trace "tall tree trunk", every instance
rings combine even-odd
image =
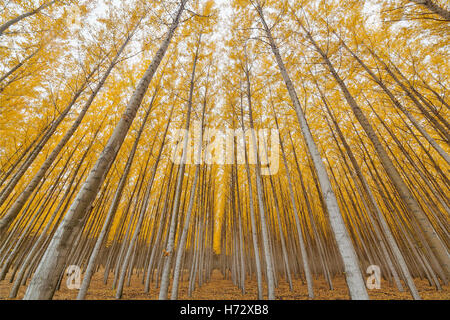
[[[42,48],[43,47],[39,47],[29,55],[22,60],[18,63],[1,77],[0,78],[0,83],[4,81],[6,79],[12,74],[20,68],[29,60],[35,56]],[[0,90],[0,92],[4,90],[7,87],[2,86]]]
[[[351,298],[365,300],[369,299],[362,274],[360,270],[356,253],[343,220],[340,210],[321,156],[314,140],[302,109],[296,92],[294,86],[285,66],[278,48],[272,35],[270,29],[265,20],[263,11],[259,3],[256,8],[271,46],[272,51],[279,67],[299,120],[300,126],[310,154],[313,160],[315,169],[320,183],[321,191],[329,213],[330,222],[339,248],[339,251],[343,260],[345,269],[345,274],[349,288]]]
[[[152,109],[153,104],[151,103],[143,120],[131,150],[123,173],[122,174],[115,193],[114,197],[107,214],[101,230],[89,259],[88,265],[84,274],[83,281],[79,292],[77,296],[77,300],[84,300],[87,293],[97,260],[98,255],[114,218],[117,211],[128,176],[131,169],[134,158],[141,136],[143,132],[149,115]],[[153,96],[152,102],[155,100]]]
[[[189,95],[187,109],[185,131],[186,129],[183,139],[183,145],[181,161],[179,168],[178,178],[177,182],[171,220],[167,244],[164,257],[164,264],[162,274],[160,291],[159,296],[159,300],[167,300],[168,294],[168,290],[170,279],[170,272],[172,259],[173,255],[175,234],[175,223],[179,213],[181,193],[182,193],[182,186],[185,173],[189,135],[190,122],[192,110],[194,88],[195,86],[195,77],[201,42],[201,35],[200,35],[197,42],[197,46],[194,58],[189,89]]]
[[[344,47],[358,62],[366,71],[372,78],[383,90],[389,97],[396,107],[400,109],[411,122],[414,126],[423,136],[430,144],[449,165],[450,163],[450,157],[443,149],[425,130],[420,124],[402,104],[398,101],[390,90],[386,86],[379,77],[376,76],[358,56],[351,50],[348,47],[342,39],[340,39]]]
[[[372,143],[383,166],[391,181],[395,186],[402,200],[410,212],[415,216],[421,227],[433,253],[441,264],[447,278],[450,278],[450,258],[447,250],[425,214],[422,210],[414,197],[401,177],[397,169],[392,162],[380,141],[369,121],[362,111],[353,97],[342,79],[338,74],[325,52],[317,44],[308,30],[303,25],[300,20],[296,20],[304,31],[307,37],[316,50],[320,55],[327,66],[331,74],[340,87],[347,102]]]
[[[301,223],[299,219],[299,214],[297,208],[293,187],[286,156],[282,139],[275,110],[273,110],[276,125],[278,132],[279,137],[279,141],[282,153],[283,161],[288,182],[289,192],[290,195],[294,218],[296,223],[297,230],[297,234],[299,241],[304,271],[308,289],[308,294],[310,299],[314,299],[313,283],[312,276],[310,268],[307,254],[302,230]]]
[[[192,211],[194,206],[197,193],[197,184],[199,177],[200,167],[202,159],[203,137],[206,107],[207,102],[207,98],[208,86],[205,89],[205,94],[203,104],[202,116],[197,145],[196,165],[196,169],[194,175],[194,180],[191,187],[189,202],[180,239],[178,242],[178,247],[176,255],[172,288],[171,293],[171,300],[178,300],[178,295],[179,281],[181,269],[181,262],[183,254],[186,248],[185,248],[187,239],[189,226],[191,218]]]
[[[59,142],[41,166],[38,171],[19,196],[14,203],[0,221],[0,232],[5,230],[19,213],[51,165],[78,128],[91,105],[98,93],[101,89],[106,81],[109,75],[117,63],[121,54],[132,37],[132,33],[130,33],[122,45],[106,71],[94,90],[86,102],[74,123],[72,125]]]
[[[69,113],[72,108],[87,86],[90,80],[94,74],[100,66],[99,63],[86,78],[82,85],[78,89],[75,93],[70,102],[57,118],[53,121],[51,125],[39,142],[33,149],[33,150],[15,174],[8,183],[6,187],[1,191],[0,198],[0,207],[4,203],[36,158],[37,158],[41,151],[57,129],[61,123]],[[0,233],[4,233],[5,229],[10,222],[8,218],[5,222],[2,218],[0,221]]]
[[[256,269],[258,300],[263,300],[262,274],[261,265],[258,240],[258,233],[255,214],[254,212],[253,193],[251,179],[251,175],[248,158],[246,141],[245,137],[244,116],[242,102],[242,96],[241,98],[241,104],[240,108],[241,112],[241,122],[242,134],[243,146],[245,158],[245,165],[247,177],[248,190],[249,208],[250,214],[251,228],[255,259]]]
[[[164,132],[163,137],[159,151],[155,162],[153,166],[152,175],[148,184],[146,193],[144,196],[144,203],[140,210],[137,224],[134,227],[134,232],[127,251],[124,262],[122,263],[122,267],[120,276],[119,281],[116,292],[116,299],[120,299],[122,295],[124,279],[125,279],[125,273],[129,264],[129,263],[133,248],[134,248],[141,229],[144,217],[147,210],[151,192],[153,184],[161,157],[165,145],[166,137],[171,122],[171,118],[174,106],[172,107],[170,115]],[[132,264],[128,267],[132,270]]]
[[[423,6],[430,10],[432,12],[438,15],[447,21],[450,21],[450,12],[449,10],[442,7],[441,7],[433,1],[431,0],[410,0],[410,1]]]
[[[380,209],[358,164],[351,150],[330,110],[326,104],[326,106],[338,134],[356,173],[360,181],[361,186],[368,198],[369,210],[375,213],[378,220],[389,245],[393,252],[394,256],[398,263],[404,276],[411,294],[416,301],[421,299],[408,268],[405,260],[398,246]],[[379,239],[380,244],[386,257],[388,263],[393,272],[395,280],[397,278],[394,267],[393,267],[383,241]],[[360,193],[359,183],[358,185],[355,180],[355,186]],[[361,198],[365,205],[364,197],[361,194]],[[373,223],[375,229],[378,227]],[[368,212],[369,218],[370,216],[370,212]],[[401,284],[399,288],[401,288]]]
[[[261,175],[261,162],[259,158],[258,145],[254,126],[252,104],[252,98],[250,76],[250,72],[247,59],[246,57],[244,70],[246,79],[247,100],[249,111],[250,133],[251,143],[254,154],[253,153],[254,158],[257,162],[255,169],[257,194],[262,236],[263,250],[265,258],[266,272],[268,291],[268,300],[275,300],[275,283],[273,265],[273,260],[270,248],[268,228],[266,221],[266,208],[263,199],[263,187]]]
[[[35,273],[30,284],[27,289],[24,300],[44,299],[51,299],[58,278],[62,273],[67,256],[69,247],[80,228],[79,222],[85,216],[109,170],[124,140],[151,81],[167,50],[177,28],[186,4],[188,0],[182,0],[180,6],[165,38],[155,56],[152,62],[139,83],[123,115],[94,167],[91,171],[88,177],[54,236]]]
[[[53,5],[58,0],[52,0],[54,1],[49,1],[43,4],[34,10],[27,12],[12,19],[6,22],[0,26],[0,38],[8,28],[26,18],[34,15],[37,14],[48,7]]]
[[[87,167],[83,170],[80,176],[77,180],[73,189],[73,191],[71,187],[74,183],[78,173],[87,155],[90,150],[95,139],[93,139],[91,143],[88,147],[83,155],[80,160],[79,163],[74,172],[72,178],[67,187],[66,191],[57,207],[50,218],[46,223],[46,227],[42,230],[40,236],[29,251],[19,271],[15,281],[8,297],[12,299],[16,297],[23,279],[24,279],[26,271],[30,268],[29,264],[35,259],[39,251],[44,244],[47,239],[47,234],[56,218],[59,217],[55,223],[56,227],[58,224],[58,222],[67,208],[69,202],[85,174]],[[64,204],[64,203],[67,198],[69,200]]]

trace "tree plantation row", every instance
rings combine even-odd
[[[335,279],[344,278],[350,299],[369,300],[366,269],[377,265],[386,284],[416,300],[422,299],[416,281],[425,279],[430,287],[445,294],[450,276],[449,235],[450,104],[450,9],[447,1],[269,0],[137,0],[0,1],[0,283],[9,283],[7,299],[52,299],[65,283],[67,269],[82,271],[76,299],[86,299],[95,276],[120,299],[136,277],[145,293],[157,292],[160,300],[180,298],[180,287],[187,287],[188,296],[207,283],[217,269],[245,294],[249,278],[255,280],[257,299],[275,299],[279,283],[287,283],[292,292],[297,278],[307,287],[307,298],[313,299],[319,278],[333,291]],[[225,162],[209,161],[223,157]]]

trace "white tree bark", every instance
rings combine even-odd
[[[62,273],[70,247],[75,237],[80,230],[83,219],[96,196],[121,146],[134,119],[149,85],[161,62],[167,50],[177,28],[186,4],[188,0],[182,0],[175,17],[160,47],[143,77],[140,81],[126,109],[108,142],[77,196],[68,211],[61,224],[58,228],[49,246],[37,268],[24,296],[24,300],[30,300],[51,299],[57,284],[59,277]]]
[[[444,278],[450,278],[450,257],[447,249],[425,214],[420,207],[417,201],[402,178],[399,172],[392,162],[369,121],[349,91],[343,80],[338,74],[325,52],[320,48],[313,38],[309,31],[307,30],[299,20],[299,24],[305,32],[307,37],[316,50],[320,55],[327,66],[331,74],[338,84],[345,98],[358,121],[371,141],[384,168],[399,194],[402,200],[408,209],[416,218],[421,228],[433,254],[434,254],[441,265],[445,274]],[[447,282],[447,279],[442,280]]]
[[[38,171],[9,209],[5,215],[0,220],[0,233],[7,228],[19,213],[50,167],[56,158],[78,128],[91,105],[106,81],[111,72],[117,63],[121,54],[130,40],[132,35],[130,34],[120,48],[116,55],[86,102],[75,121],[40,167]]]
[[[359,267],[357,256],[339,208],[338,203],[321,156],[312,135],[299,101],[294,86],[285,66],[278,48],[274,40],[270,30],[265,20],[263,11],[260,5],[256,4],[256,9],[264,28],[266,35],[269,40],[272,51],[275,57],[298,117],[299,123],[315,168],[320,184],[322,194],[328,210],[331,225],[344,265],[346,278],[350,293],[352,299],[368,300],[369,298],[363,277]]]
[[[128,247],[127,253],[126,253],[124,261],[122,263],[122,268],[120,274],[119,282],[117,286],[116,295],[116,299],[120,299],[122,296],[123,287],[125,278],[125,274],[128,268],[132,269],[133,266],[130,263],[131,256],[135,245],[139,236],[145,214],[148,208],[151,192],[153,184],[161,157],[165,144],[167,133],[170,125],[173,108],[173,106],[166,126],[160,148],[155,162],[153,166],[152,173],[144,198],[144,203],[141,207],[139,214],[138,221],[134,227],[133,235]]]
[[[25,13],[10,20],[0,26],[0,36],[2,36],[5,31],[10,27],[15,24],[28,17],[36,14],[40,12],[50,6],[54,4],[57,0],[52,0],[54,1],[49,1],[43,4],[39,7],[36,9],[29,12]]]
[[[295,199],[293,187],[286,156],[282,139],[278,123],[277,117],[274,109],[273,111],[274,115],[279,137],[283,160],[284,165],[288,181],[289,191],[294,217],[296,224],[297,231],[297,235],[299,239],[300,248],[305,276],[307,284],[309,298],[314,299],[313,283],[312,276],[309,264],[305,245],[300,221],[299,219],[297,207]]]
[[[410,1],[420,5],[424,6],[432,12],[440,16],[445,20],[450,21],[450,11],[446,9],[441,7],[433,1],[431,0],[410,0]]]
[[[252,236],[254,252],[256,268],[257,283],[258,293],[258,300],[263,300],[262,273],[260,257],[258,239],[258,232],[256,223],[256,219],[254,211],[253,193],[251,179],[251,174],[249,165],[245,135],[244,118],[242,102],[242,96],[241,99],[241,122],[242,134],[243,146],[245,158],[245,164],[248,186],[249,209],[250,213],[251,227]]]
[[[273,264],[273,259],[270,247],[270,242],[266,220],[265,205],[264,206],[263,196],[261,172],[257,141],[254,126],[252,110],[251,85],[250,78],[250,72],[247,59],[245,65],[245,74],[247,85],[247,99],[248,103],[251,137],[251,141],[254,157],[257,161],[257,164],[255,169],[256,177],[256,184],[258,204],[261,225],[263,249],[265,259],[267,284],[268,290],[268,300],[275,300],[275,284]]]
[[[197,44],[196,52],[194,58],[189,89],[189,94],[186,119],[185,134],[183,142],[183,147],[181,161],[179,168],[176,188],[171,220],[166,248],[166,254],[163,259],[164,263],[161,279],[161,284],[159,296],[159,300],[167,300],[168,296],[168,290],[170,279],[170,273],[175,241],[176,226],[175,225],[179,212],[183,181],[185,173],[189,135],[190,122],[192,110],[194,88],[195,86],[195,76],[201,41],[201,36],[200,34]]]
[[[175,300],[178,299],[178,292],[179,284],[180,272],[182,272],[181,267],[182,257],[184,252],[187,239],[189,226],[192,212],[196,197],[197,193],[197,185],[199,176],[202,151],[203,132],[203,128],[205,113],[205,108],[206,100],[203,107],[203,112],[202,117],[200,133],[198,141],[198,150],[196,165],[196,170],[194,176],[194,180],[191,187],[191,191],[188,206],[180,240],[179,240],[176,257],[174,269],[174,274],[172,287],[171,294],[171,300]]]

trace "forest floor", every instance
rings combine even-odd
[[[188,297],[187,290],[188,283],[184,280],[179,290],[179,298],[185,300],[186,299],[199,300],[254,300],[257,296],[257,285],[255,280],[246,280],[246,294],[236,287],[230,279],[225,279],[219,270],[214,270],[211,281],[196,289],[191,298]],[[329,290],[328,286],[323,278],[314,279],[314,286],[315,300],[343,300],[350,299],[344,277],[335,277],[333,281],[334,290]],[[86,299],[101,300],[106,300],[115,299],[115,291],[110,288],[114,277],[110,275],[107,286],[103,284],[103,272],[97,272],[93,278]],[[282,300],[304,300],[308,299],[307,288],[300,278],[293,280],[293,290],[289,291],[289,284],[281,278],[276,291],[276,298]],[[144,286],[141,281],[141,277],[133,276],[129,287],[125,284],[122,299],[137,300],[152,300],[158,298],[159,289],[151,288],[150,294],[144,293]],[[381,285],[381,289],[375,290],[369,290],[370,299],[383,300],[403,300],[412,299],[408,291],[400,292],[394,287],[390,287],[386,281],[382,280]],[[416,279],[415,283],[422,298],[428,300],[450,300],[450,286],[443,286],[442,291],[438,291],[433,287],[429,286],[428,281],[424,280]],[[64,300],[76,299],[77,290],[68,290],[65,279],[64,278],[60,290],[56,292],[54,299],[59,299]],[[0,282],[0,299],[7,299],[11,285],[7,276],[6,280]],[[25,286],[22,286],[19,293],[18,299],[22,298],[25,292]]]

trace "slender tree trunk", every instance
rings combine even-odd
[[[253,242],[255,260],[258,292],[258,300],[263,300],[262,274],[261,265],[258,240],[258,232],[256,223],[256,219],[254,211],[253,197],[253,193],[251,180],[251,176],[248,158],[246,141],[245,136],[244,118],[242,102],[242,96],[241,98],[241,122],[242,134],[243,146],[245,157],[245,164],[247,177],[248,191],[249,206],[251,225],[252,238]]]
[[[54,1],[49,1],[43,4],[39,7],[36,9],[23,14],[6,22],[0,26],[0,38],[8,28],[26,18],[34,15],[37,14],[43,10],[57,2],[57,0],[52,0]]]
[[[424,129],[420,124],[402,104],[398,101],[390,90],[386,86],[379,77],[376,76],[358,56],[351,50],[348,47],[341,38],[341,42],[346,50],[351,54],[366,71],[372,78],[383,90],[389,97],[396,107],[400,109],[411,122],[414,126],[426,139],[430,144],[449,165],[450,163],[450,157]]]
[[[450,21],[450,11],[442,7],[435,3],[435,1],[429,0],[410,0],[410,1],[423,6],[430,10],[432,12],[438,15],[447,21]]]
[[[144,203],[140,210],[137,224],[134,227],[134,232],[127,251],[124,262],[122,263],[122,267],[120,276],[119,281],[116,292],[116,299],[120,299],[122,297],[123,285],[125,278],[125,273],[129,264],[130,271],[132,268],[132,263],[130,266],[129,263],[133,248],[136,246],[136,242],[139,236],[145,214],[147,210],[152,188],[153,184],[161,157],[165,145],[166,137],[167,133],[170,125],[173,108],[172,106],[171,112],[164,132],[163,137],[159,151],[157,156],[156,161],[153,166],[152,175],[148,184],[146,192],[144,196]],[[149,115],[147,113],[146,117]]]
[[[98,255],[102,246],[119,205],[123,192],[134,158],[141,136],[143,132],[149,115],[152,109],[153,103],[151,103],[143,120],[131,150],[123,173],[122,174],[113,199],[104,222],[102,229],[96,241],[93,251],[90,256],[87,268],[84,274],[83,281],[79,292],[77,296],[77,300],[84,300],[87,293],[97,260]]]
[[[378,220],[382,228],[384,234],[393,252],[395,258],[399,264],[402,272],[406,280],[409,289],[414,299],[419,300],[421,299],[408,268],[405,260],[396,242],[382,213],[364,176],[363,175],[354,155],[349,146],[326,100],[316,82],[317,88],[319,91],[327,111],[330,116],[336,130],[357,175],[361,183],[362,189],[368,197],[368,203],[371,211],[375,213]],[[386,258],[390,260],[386,250],[384,248]],[[355,183],[355,187],[359,190],[358,184]],[[381,246],[385,246],[383,242]],[[360,198],[364,201],[363,197]],[[396,271],[391,267],[394,272]],[[400,284],[399,290],[401,288]],[[370,216],[369,211],[368,214]],[[374,227],[376,227],[374,223]]]
[[[139,83],[121,119],[115,129],[106,146],[88,177],[54,236],[35,273],[30,284],[27,289],[24,300],[45,299],[52,299],[54,288],[57,284],[56,282],[64,267],[70,245],[73,241],[75,235],[80,228],[79,222],[86,214],[87,210],[92,203],[114,160],[136,115],[138,109],[153,77],[168,48],[177,27],[186,4],[188,0],[182,0],[179,8],[167,34],[148,69]]]
[[[171,295],[171,300],[178,300],[178,295],[179,281],[181,269],[181,262],[184,251],[185,253],[185,248],[192,211],[194,206],[197,193],[197,186],[202,158],[203,135],[203,131],[205,118],[205,114],[207,101],[207,86],[204,99],[203,106],[202,117],[198,141],[197,144],[196,166],[196,169],[194,175],[194,180],[192,184],[191,189],[188,207],[182,230],[181,238],[178,242],[178,249],[176,255],[172,288]]]
[[[8,297],[12,299],[16,297],[21,284],[24,277],[27,269],[31,261],[36,258],[38,252],[44,244],[47,239],[47,234],[59,213],[58,221],[62,216],[66,209],[69,204],[69,202],[77,188],[86,171],[87,167],[83,170],[80,176],[73,189],[71,188],[82,165],[95,139],[94,138],[81,158],[77,167],[74,172],[71,180],[67,187],[66,191],[56,209],[55,209],[46,226],[42,231],[38,239],[28,253],[21,267]],[[67,197],[68,201],[64,204]],[[56,222],[55,224],[57,227],[58,222]]]
[[[339,85],[347,102],[361,125],[371,141],[388,175],[395,186],[402,200],[405,204],[410,212],[415,216],[421,227],[433,253],[441,264],[447,278],[450,278],[450,258],[447,250],[425,214],[422,210],[414,197],[401,177],[397,169],[392,162],[380,141],[369,121],[360,108],[348,89],[344,82],[337,73],[331,62],[326,54],[318,45],[300,21],[297,21],[306,34],[306,36],[313,45],[324,61],[333,77]]]
[[[26,163],[26,159],[30,156],[28,151],[32,150],[33,146],[41,140],[41,139],[45,134],[49,128],[51,124],[47,124],[47,126],[43,128],[27,147],[24,146],[20,146],[18,150],[14,153],[14,155],[9,158],[4,166],[5,167],[19,151],[20,149],[21,151],[22,151],[19,156],[13,164],[11,164],[6,172],[2,173],[2,177],[0,181],[0,186],[1,186],[20,164],[23,159]],[[0,197],[3,192],[3,189],[0,193]],[[21,149],[24,147],[26,149],[22,150]],[[2,171],[7,169],[2,168]]]
[[[263,250],[265,258],[268,293],[268,300],[275,300],[275,282],[273,266],[273,260],[270,248],[268,228],[266,221],[266,209],[263,200],[263,196],[261,172],[261,163],[259,158],[257,141],[255,131],[253,118],[251,85],[250,80],[250,71],[248,66],[248,62],[246,59],[245,66],[245,74],[247,86],[247,97],[249,112],[251,143],[254,154],[254,159],[258,162],[255,168],[256,178],[256,184],[258,204],[262,235]]]
[[[273,111],[274,115],[279,137],[283,160],[284,165],[289,187],[289,193],[290,195],[294,218],[296,223],[297,231],[297,235],[299,239],[300,249],[302,258],[303,266],[304,271],[308,289],[308,295],[310,299],[314,299],[313,282],[310,267],[307,254],[302,230],[296,203],[293,189],[292,182],[286,157],[283,143],[279,129],[278,120],[274,109]]]
[[[23,207],[51,165],[78,128],[91,105],[98,93],[100,91],[114,67],[116,65],[121,54],[132,37],[132,33],[127,36],[125,41],[122,45],[106,71],[82,109],[75,121],[41,166],[33,178],[28,184],[23,192],[19,196],[14,203],[0,221],[0,232],[6,229],[14,219]]]
[[[76,92],[73,97],[71,101],[52,124],[27,158],[25,162],[21,165],[17,172],[2,191],[0,197],[0,206],[4,203],[18,183],[23,176],[37,157],[46,144],[58,127],[68,114],[88,84],[89,80],[95,73],[99,66],[99,65],[89,74],[84,82]],[[6,220],[4,222],[2,218],[0,221],[0,233],[4,233],[5,230],[10,221]]]
[[[345,268],[345,274],[349,288],[351,298],[354,299],[368,300],[369,298],[359,266],[357,256],[344,222],[334,193],[327,173],[318,149],[314,140],[302,109],[293,85],[283,61],[281,55],[268,26],[265,20],[262,8],[258,4],[257,9],[266,34],[271,44],[271,48],[281,72],[293,104],[310,154],[313,160],[315,169],[320,182],[321,190],[328,209],[331,224]]]
[[[164,264],[162,274],[160,291],[159,296],[159,300],[167,300],[168,296],[168,290],[170,279],[170,272],[172,259],[173,255],[175,234],[175,223],[179,213],[181,193],[182,193],[182,187],[185,171],[187,155],[187,148],[188,146],[190,122],[192,110],[194,88],[195,86],[195,76],[201,41],[201,36],[200,34],[197,44],[196,52],[194,58],[190,82],[188,103],[187,107],[186,124],[185,129],[186,131],[183,138],[183,147],[181,161],[179,168],[178,178],[177,182],[171,220],[164,260]]]
[[[34,57],[41,49],[41,47],[40,47],[34,51],[29,55],[22,60],[12,68],[0,78],[0,83],[2,82],[24,65],[27,61]],[[0,92],[4,90],[5,88],[3,85],[0,90]]]

